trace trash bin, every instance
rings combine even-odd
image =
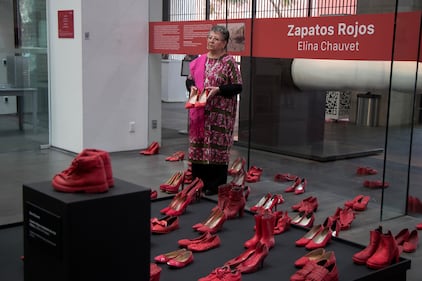
[[[379,106],[380,95],[371,94],[370,92],[365,94],[357,94],[357,105],[356,124],[358,125],[372,127],[378,126],[378,122]]]

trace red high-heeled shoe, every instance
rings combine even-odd
[[[196,229],[197,231],[202,232],[216,233],[217,232],[221,229],[224,223],[227,219],[225,214],[224,211],[220,210],[221,211],[216,210],[213,214],[213,216],[204,224]]]
[[[238,174],[241,170],[244,170],[244,167],[246,163],[246,160],[242,157],[238,157],[232,164],[228,170],[228,174],[234,176]]]
[[[243,187],[240,187],[234,186],[230,189],[229,193],[229,197],[227,201],[227,203],[224,209],[223,210],[225,214],[227,219],[232,219],[238,216],[242,217],[244,213],[244,208],[246,204],[246,200],[244,195],[244,191]]]
[[[317,248],[323,248],[327,245],[330,240],[331,242],[332,232],[329,226],[322,228],[320,232],[311,239],[305,246],[305,248],[309,250],[313,250]]]
[[[282,195],[280,194],[274,194],[262,207],[258,208],[257,212],[262,212],[266,210],[275,211],[277,210],[277,205],[282,204],[284,201],[284,199]]]
[[[315,225],[302,237],[299,239],[295,241],[295,245],[301,247],[301,246],[305,246],[321,231],[322,227],[322,225]]]
[[[236,266],[236,269],[239,270],[242,274],[245,273],[251,273],[255,272],[261,268],[263,267],[263,263],[266,257],[268,256],[269,250],[266,244],[262,243],[259,242],[256,246],[255,251],[245,260]]]
[[[186,103],[185,104],[185,108],[188,109],[195,107],[196,102],[197,102],[200,91],[196,87],[192,87],[190,93],[189,97]]]
[[[278,182],[295,181],[298,177],[298,176],[287,173],[283,174],[276,174],[274,177],[274,181]]]
[[[197,107],[205,107],[209,93],[210,92],[206,89],[205,89],[200,93],[199,93],[197,101],[196,101],[194,106]]]
[[[202,180],[197,177],[194,181],[181,191],[175,196],[167,207],[166,207],[159,211],[168,215],[179,216],[184,213],[187,207],[192,201],[196,201],[200,199],[201,191],[204,185]]]
[[[266,202],[272,198],[272,194],[270,193],[268,193],[262,197],[254,206],[250,207],[250,211],[255,212],[262,208],[266,203]]]
[[[304,193],[307,185],[307,180],[304,178],[302,178],[299,184],[295,186],[294,193],[295,194],[297,195],[302,194]]]
[[[181,185],[183,186],[183,182],[184,178],[183,179],[184,173],[183,171],[177,171],[164,183],[160,185],[160,190],[161,190],[168,193],[178,193]]]
[[[138,153],[145,155],[151,155],[158,154],[159,152],[159,146],[158,142],[154,141],[155,142],[152,142],[148,148],[144,150],[142,150]]]
[[[296,188],[296,186],[297,186],[301,183],[301,179],[302,178],[298,177],[294,180],[293,184],[292,184],[285,189],[285,192],[294,192]]]
[[[308,228],[312,227],[315,219],[315,216],[313,212],[307,213],[309,212],[300,212],[300,213],[293,218],[292,217],[291,224],[293,224],[298,225],[303,227]]]

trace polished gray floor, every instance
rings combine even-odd
[[[395,234],[404,228],[414,229],[417,223],[421,222],[422,218],[416,214],[395,217],[392,213],[393,219],[380,221],[380,207],[382,198],[380,189],[370,189],[363,187],[362,182],[366,179],[380,179],[383,166],[383,155],[377,155],[327,162],[320,162],[254,150],[249,151],[246,147],[234,145],[231,156],[232,160],[242,156],[249,159],[248,164],[263,168],[263,175],[259,182],[249,184],[251,191],[248,201],[248,207],[252,206],[264,195],[269,192],[282,194],[286,201],[278,208],[282,210],[290,210],[290,206],[309,196],[316,196],[319,201],[319,208],[316,214],[316,223],[322,223],[326,217],[333,214],[337,207],[342,207],[345,201],[351,199],[358,194],[366,194],[372,196],[367,210],[357,214],[350,230],[340,232],[340,237],[364,245],[368,243],[370,231],[382,225],[385,230],[390,230]],[[187,161],[177,162],[169,162],[164,159],[177,150],[187,151],[188,141],[186,131],[187,116],[182,103],[163,103],[163,137],[159,154],[151,156],[140,155],[138,150],[114,153],[111,154],[114,177],[157,190],[159,184],[167,180],[174,171],[187,169]],[[52,148],[48,149],[33,149],[41,144],[35,141],[34,146],[10,152],[0,152],[0,171],[1,175],[0,204],[0,225],[7,225],[22,222],[22,184],[33,182],[50,180],[54,174],[68,167],[75,154]],[[287,183],[274,182],[274,175],[278,173],[290,173],[306,178],[308,182],[307,191],[301,195],[294,195],[290,193],[284,193]],[[415,253],[402,255],[412,260],[412,269],[408,271],[408,280],[413,281],[420,280],[422,269],[418,267],[422,260],[422,255],[419,248]],[[357,176],[355,172],[358,166],[370,166],[375,168],[381,173],[372,176]],[[330,124],[331,128],[327,128],[327,135],[336,129],[336,124]],[[169,195],[159,192],[160,197]],[[383,212],[389,212],[389,208],[385,208]],[[390,190],[395,191],[391,185]]]

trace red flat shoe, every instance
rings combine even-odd
[[[185,153],[182,151],[178,151],[176,152],[170,156],[166,157],[166,161],[174,162],[176,161],[180,161],[184,160]]]
[[[274,181],[278,182],[295,181],[298,177],[298,176],[287,173],[283,173],[285,174],[276,174],[274,177]]]
[[[167,261],[167,265],[174,268],[182,268],[188,265],[193,262],[194,259],[192,251],[186,251],[182,253],[181,253],[175,257]]]
[[[213,270],[210,274],[206,276],[199,279],[197,280],[200,281],[214,281],[218,280],[225,281],[241,281],[241,273],[235,268],[231,268],[228,266],[223,266]]]
[[[180,248],[182,249],[177,249],[177,250],[162,254],[158,255],[154,257],[154,261],[158,263],[166,263],[171,259],[187,251],[186,248]]]
[[[386,188],[390,185],[389,184],[388,182],[383,182],[380,180],[376,180],[372,181],[368,180],[365,180],[363,184],[365,187],[372,188]]]
[[[368,204],[370,199],[370,196],[363,196],[363,197],[359,199],[353,204],[352,208],[356,211],[362,211],[366,210]]]
[[[374,169],[369,167],[358,167],[356,173],[356,174],[361,175],[374,175],[378,173],[377,170]]]
[[[166,234],[175,230],[179,228],[179,218],[175,216],[166,216],[160,219],[156,218],[152,218],[151,221],[151,232],[155,234]]]
[[[210,233],[203,233],[203,234],[195,238],[189,239],[182,239],[178,240],[178,243],[180,247],[186,247],[191,244],[198,243],[200,243],[202,240],[207,239],[212,236],[211,235]]]
[[[298,203],[292,206],[291,209],[294,211],[299,211],[316,212],[318,208],[318,201],[317,197],[311,196],[309,196]]]
[[[351,200],[347,200],[344,204],[344,206],[352,208],[354,204],[360,200],[363,200],[361,199],[365,196],[361,194],[358,195]]]
[[[192,243],[187,246],[187,249],[192,251],[195,252],[201,252],[209,250],[217,247],[220,246],[221,241],[218,235],[210,235],[210,236],[202,240],[198,243]]]

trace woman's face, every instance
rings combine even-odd
[[[221,33],[211,31],[208,36],[207,39],[207,50],[212,51],[220,51],[224,50],[227,42],[224,40],[222,34],[219,34]]]

